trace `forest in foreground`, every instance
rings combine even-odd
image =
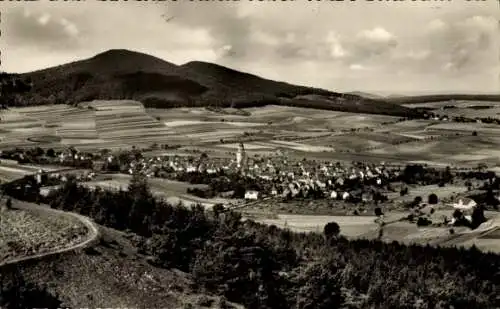
[[[112,192],[99,189],[93,191],[82,186],[73,179],[44,198],[37,194],[38,190],[7,192],[17,198],[49,204],[53,208],[76,212],[90,217],[101,225],[137,234],[136,245],[142,253],[150,256],[149,262],[157,267],[176,268],[192,275],[200,292],[216,294],[249,308],[311,309],[334,308],[500,308],[500,298],[497,293],[500,285],[500,260],[498,255],[480,252],[477,248],[437,248],[428,246],[406,245],[369,240],[348,240],[338,235],[338,229],[326,229],[324,234],[312,233],[297,233],[243,220],[238,213],[227,211],[219,204],[213,211],[205,211],[200,205],[190,208],[169,204],[152,196],[146,178],[134,174],[127,191]]]

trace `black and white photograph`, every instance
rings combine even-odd
[[[184,309],[500,309],[500,4],[497,0],[401,1],[356,0],[346,1],[269,0],[195,1],[60,0],[0,1],[0,309],[65,308]]]

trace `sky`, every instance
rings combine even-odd
[[[500,3],[496,0],[472,1],[461,0],[439,1],[309,1],[305,0],[283,1],[170,1],[154,2],[120,1],[116,2],[91,0],[72,2],[40,0],[36,2],[12,2],[0,1],[1,21],[1,70],[9,72],[28,72],[90,57],[109,49],[127,49],[147,53],[176,64],[181,64],[194,60],[212,62],[272,79],[337,91],[360,91],[384,94],[409,94],[449,92],[472,93],[500,93]]]

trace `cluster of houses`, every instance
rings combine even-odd
[[[274,176],[270,176],[273,174],[273,164],[268,162],[265,169],[255,167],[249,169],[247,176],[251,178],[257,177],[273,182],[271,192],[265,193],[274,196],[280,195],[284,198],[307,197],[312,195],[334,199],[348,200],[354,197],[364,201],[369,201],[373,200],[373,190],[366,190],[365,186],[374,189],[381,188],[399,175],[400,170],[387,168],[383,165],[360,165],[345,167],[338,164],[329,163],[307,168],[300,161],[289,169],[281,170]],[[348,185],[357,183],[362,186],[354,186]]]
[[[263,182],[270,185],[262,186],[268,188],[265,193],[252,190],[248,190],[245,195],[246,199],[254,200],[267,196],[281,196],[286,198],[307,197],[312,195],[347,200],[355,196],[365,201],[372,200],[372,191],[365,192],[361,189],[352,190],[350,184],[355,183],[366,185],[372,188],[381,188],[394,179],[399,175],[401,169],[389,167],[383,164],[369,164],[357,163],[347,167],[337,163],[329,162],[293,161],[283,157],[249,158],[245,154],[243,145],[241,145],[235,158],[210,158],[205,154],[201,154],[199,158],[178,156],[165,156],[132,160],[128,166],[128,173],[132,174],[138,170],[149,177],[162,177],[161,173],[188,173],[197,172],[211,174],[219,174],[222,170],[225,174],[238,173],[243,177]],[[111,155],[106,158],[111,162],[115,159]]]

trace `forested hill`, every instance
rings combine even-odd
[[[85,188],[72,179],[46,196],[40,196],[35,180],[31,179],[32,191],[22,190],[7,192],[22,198],[49,204],[55,208],[78,212],[94,219],[99,224],[138,235],[136,242],[142,253],[152,258],[152,263],[160,268],[175,268],[191,274],[199,290],[223,296],[250,309],[326,309],[337,308],[366,309],[449,308],[460,309],[483,308],[499,308],[500,260],[498,255],[480,252],[476,249],[439,248],[364,240],[348,240],[339,236],[333,224],[328,224],[323,233],[297,233],[242,220],[238,213],[223,211],[222,205],[214,206],[213,211],[206,211],[201,205],[189,209],[152,198],[145,176],[133,175],[128,191],[112,192]]]
[[[212,63],[193,61],[180,66],[149,55],[127,50],[110,50],[90,58],[38,71],[22,74],[21,78],[32,79],[34,87],[31,92],[18,97],[10,105],[33,105],[59,103],[75,103],[97,99],[132,99],[140,101],[146,105],[163,108],[183,106],[199,106],[240,107],[261,106],[269,104],[277,104],[343,111],[394,115],[399,116],[411,116],[417,114],[414,110],[395,104],[351,94],[346,94],[315,88],[294,85],[262,78],[258,76],[238,71]]]

